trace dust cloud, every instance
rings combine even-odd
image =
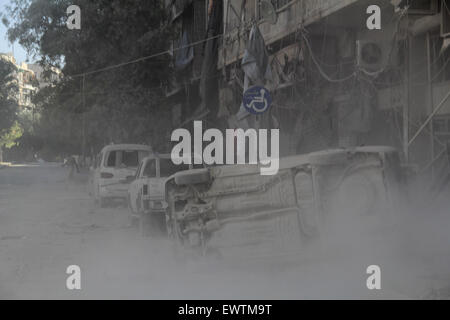
[[[373,299],[450,298],[446,293],[450,285],[450,233],[449,200],[444,196],[432,202],[422,201],[425,197],[411,193],[405,208],[392,214],[381,213],[362,217],[351,216],[342,206],[324,225],[319,239],[307,242],[296,241],[292,254],[283,254],[276,250],[259,251],[258,246],[264,247],[264,242],[253,246],[224,249],[221,256],[202,259],[186,259],[177,254],[171,242],[165,239],[143,238],[130,224],[126,207],[95,209],[82,181],[66,183],[67,170],[56,165],[48,164],[38,166],[13,167],[0,170],[0,298],[5,299],[251,299]],[[81,267],[81,290],[66,290],[66,267],[74,264]],[[366,270],[369,265],[378,265],[381,269],[381,290],[368,290],[366,284],[368,276]],[[347,203],[354,203],[359,199],[351,199],[351,194]]]

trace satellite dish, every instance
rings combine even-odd
[[[267,22],[271,24],[275,24],[277,21],[277,14],[275,9],[273,5],[270,0],[261,0],[259,3],[260,23],[262,23]]]

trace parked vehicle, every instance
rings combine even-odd
[[[339,212],[356,217],[364,217],[380,214],[388,214],[397,204],[393,195],[401,192],[402,178],[399,156],[395,149],[387,147],[358,147],[360,148],[329,150],[303,155],[292,156],[280,159],[280,169],[277,175],[271,176],[260,175],[259,165],[232,165],[190,170],[177,173],[167,180],[165,189],[168,206],[166,219],[170,237],[183,249],[203,255],[209,252],[219,252],[225,248],[230,248],[262,245],[264,248],[277,253],[297,251],[302,243],[318,236],[328,219],[336,217]]]
[[[165,200],[165,183],[168,178],[177,172],[193,168],[193,166],[187,165],[174,165],[169,154],[153,154],[143,159],[128,190],[128,204],[132,219],[138,223],[140,232],[143,236],[158,235],[167,235],[165,210],[167,209],[167,203]]]
[[[92,194],[95,200],[101,207],[105,207],[112,199],[120,199],[126,201],[127,197],[128,189],[129,184],[134,176],[141,160],[151,154],[152,150],[150,146],[130,144],[121,144],[119,145],[109,145],[103,148],[91,169],[90,179],[91,189],[90,193]],[[123,183],[128,179],[128,183]]]

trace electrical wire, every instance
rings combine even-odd
[[[128,65],[137,63],[157,57],[200,44],[223,36],[222,34],[198,41],[194,42],[188,45],[160,52],[133,60],[86,72],[68,76],[73,78],[78,77],[84,77],[88,75],[94,74],[119,68]],[[311,44],[304,32],[302,32],[302,36],[304,39],[312,60],[323,78],[330,82],[337,83],[348,81],[357,75],[357,71],[360,71],[368,76],[375,77],[377,76],[387,68],[385,67],[380,70],[372,72],[360,67],[348,76],[341,78],[334,79],[325,72],[322,67],[321,64],[315,56],[312,49]],[[162,85],[150,88],[141,88],[136,90],[124,91],[119,92],[135,92],[141,90],[146,90],[161,89]],[[396,34],[398,31],[398,27],[403,16],[404,16],[408,8],[405,8],[400,15],[397,25],[397,29]],[[449,61],[448,59],[444,65],[444,66],[432,80],[434,80],[445,68]],[[86,95],[104,94],[108,94],[108,92],[90,92]],[[392,45],[389,57],[390,57],[394,48]],[[448,6],[444,3],[448,10]],[[395,35],[393,40],[395,42]],[[70,93],[63,93],[69,95]]]
[[[167,87],[168,86],[159,85],[158,86],[148,87],[141,87],[136,89],[124,90],[117,89],[111,88],[111,90],[107,90],[103,91],[95,91],[95,90],[88,92],[85,93],[86,96],[105,95],[111,94],[112,90],[115,93],[132,93],[142,91],[147,91],[145,92],[161,90]],[[67,92],[63,92],[58,94],[58,96],[70,96],[80,94],[82,94],[82,91],[71,91]],[[220,74],[215,74],[217,75],[206,77],[205,79],[209,80],[210,79],[216,79],[222,75]],[[181,86],[187,85],[191,82],[188,81],[186,82],[181,83]]]
[[[129,61],[113,65],[98,69],[68,76],[69,77],[80,77],[102,72],[111,70],[132,64],[138,63],[146,60],[172,53],[172,52],[192,47],[193,46],[207,42],[207,41],[215,39],[224,36],[222,35],[217,35],[198,41],[194,42],[188,45],[179,47],[172,50],[167,50],[143,57]],[[319,69],[323,76],[329,81],[334,82],[338,82],[347,80],[354,76],[354,74],[351,75],[342,79],[331,79],[321,68],[319,63],[316,58],[312,56],[314,62]],[[312,53],[310,45],[307,39],[306,40],[309,48]],[[337,4],[331,7],[334,8]],[[298,2],[298,0],[291,3]]]
[[[375,71],[369,71],[365,69],[358,65],[354,72],[346,77],[339,79],[334,79],[325,73],[316,57],[315,56],[311,47],[310,41],[307,37],[303,31],[302,35],[304,39],[311,57],[319,72],[327,81],[332,82],[344,82],[356,76],[358,71],[363,73],[371,77],[376,77],[380,74],[386,70],[388,63],[384,67],[379,70]],[[388,57],[388,61],[391,61],[393,51],[395,46],[395,41],[397,37],[400,25],[401,20],[405,15],[407,11],[407,7],[401,12],[397,22],[396,29],[393,37],[392,42],[391,48]]]
[[[443,3],[448,13],[449,15],[450,13],[450,9],[448,5],[446,0],[442,0]]]
[[[309,40],[303,32],[302,31],[302,36],[304,39],[309,52],[310,52],[310,56],[317,68],[320,73],[327,81],[336,83],[343,82],[344,82],[356,76],[356,71],[355,71],[351,74],[347,76],[342,78],[336,79],[331,78],[330,76],[326,74],[317,60],[314,54],[310,44]]]
[[[68,76],[73,78],[77,77],[81,77],[102,72],[111,70],[122,67],[128,65],[138,63],[150,59],[168,54],[176,51],[181,50],[195,46],[202,43],[224,36],[222,35],[217,35],[208,38],[191,43],[188,45],[175,48],[171,50],[167,50],[133,60],[126,62],[121,63],[98,69],[95,70]]]
[[[421,85],[425,85],[429,83],[430,82],[432,82],[438,78],[442,72],[446,70],[446,68],[450,61],[450,57],[446,59],[446,60],[441,67],[436,73],[429,81],[423,82],[412,82],[412,85],[418,86]],[[391,86],[399,85],[403,83],[403,81],[397,82],[396,83],[390,82],[386,82],[374,81],[374,84],[381,85],[393,85]],[[411,80],[418,79],[419,75],[423,74],[425,70],[421,70],[411,76]],[[440,60],[440,58],[437,58],[434,63],[430,63],[430,66],[434,65],[436,62]]]

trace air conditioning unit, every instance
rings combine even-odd
[[[450,0],[442,0],[441,7],[441,37],[450,37]]]
[[[369,40],[356,40],[356,48],[357,66],[365,70],[373,72],[381,70],[386,67],[389,62],[389,57],[390,51],[388,46],[386,42],[381,41]]]

